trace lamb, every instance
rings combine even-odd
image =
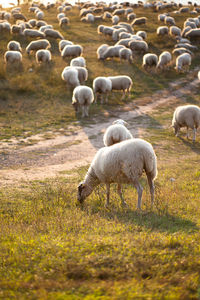
[[[73,44],[71,45],[66,45],[63,49],[61,53],[61,56],[63,59],[67,57],[77,57],[82,55],[83,51],[83,50],[82,46],[78,45],[79,44],[75,45]]]
[[[4,55],[4,60],[7,64],[20,63],[22,62],[22,54],[18,51],[6,51]]]
[[[104,101],[103,94],[104,94],[106,98],[105,97],[106,104],[108,101],[108,93],[111,92],[112,88],[112,83],[110,79],[106,77],[96,77],[93,81],[93,89],[95,97],[95,102],[97,102],[97,94],[101,94],[101,102],[103,105]]]
[[[178,106],[175,110],[173,116],[172,122],[172,126],[174,129],[175,135],[178,136],[179,132],[181,127],[187,127],[187,138],[189,138],[189,128],[193,129],[193,142],[195,142],[196,138],[196,132],[198,128],[200,125],[200,107],[199,107],[195,105],[185,105],[183,106]]]
[[[169,30],[170,29],[166,26],[161,26],[157,28],[157,35],[163,35],[168,34]]]
[[[61,75],[62,80],[64,80],[67,84],[68,85],[69,85],[74,88],[75,87],[80,85],[80,82],[78,78],[78,70],[74,67],[65,67]]]
[[[134,41],[130,41],[128,45],[129,48],[133,51],[137,51],[141,53],[144,53],[148,51],[148,45],[145,41],[133,40]]]
[[[62,39],[60,40],[64,39],[64,38],[60,32],[56,30],[50,29],[46,29],[44,32],[47,38],[48,37],[56,39]]]
[[[23,31],[23,35],[27,37],[31,37],[38,38],[36,37],[43,38],[45,37],[45,34],[42,32],[38,30],[32,29],[26,29]]]
[[[20,43],[16,41],[10,41],[7,46],[7,49],[11,51],[17,51],[22,52],[22,49]]]
[[[82,57],[77,57],[73,59],[72,59],[70,63],[70,66],[75,66],[86,67],[86,62],[84,58]]]
[[[115,124],[111,125],[107,128],[105,133],[103,137],[104,146],[110,146],[117,143],[121,142],[125,140],[132,139],[133,137],[129,130],[126,128],[123,122],[125,121],[121,120],[120,120],[121,122],[119,124],[118,120]]]
[[[146,24],[147,20],[147,18],[145,17],[141,17],[139,18],[135,18],[131,24],[133,26],[137,25]]]
[[[37,51],[36,54],[36,62],[39,63],[49,63],[51,60],[51,52],[48,50],[41,49]]]
[[[82,111],[82,117],[88,117],[89,115],[89,107],[94,100],[94,96],[93,91],[90,87],[86,86],[78,86],[73,90],[72,104],[77,112],[79,112],[81,107]]]
[[[123,206],[127,205],[122,196],[121,187],[121,183],[132,183],[137,190],[138,195],[137,208],[141,211],[142,193],[143,189],[139,181],[139,179],[142,175],[144,169],[147,177],[151,195],[151,203],[153,206],[154,198],[154,180],[157,175],[157,159],[154,151],[152,145],[144,140],[136,138],[138,139],[132,139],[120,142],[109,147],[103,147],[97,152],[91,164],[83,182],[80,183],[78,187],[78,194],[77,198],[80,203],[83,203],[84,199],[90,195],[96,186],[97,186],[101,183],[105,183],[106,185],[107,194],[106,207],[109,207],[110,189],[110,183],[118,183],[118,192]]]
[[[184,53],[180,55],[176,58],[176,66],[175,68],[177,72],[179,72],[184,69],[182,68],[185,67],[189,68],[189,67],[191,64],[191,55],[188,53]]]
[[[123,94],[122,99],[125,98],[126,91],[129,95],[133,83],[131,78],[128,76],[124,75],[121,75],[117,76],[111,76],[107,78],[110,79],[112,83],[112,90],[123,90]]]
[[[72,42],[68,40],[61,40],[59,43],[59,51],[62,52],[62,51],[66,45],[73,45],[73,42]]]
[[[47,49],[51,47],[51,46],[49,41],[45,39],[43,39],[39,40],[30,42],[26,48],[27,55],[28,53],[29,55],[31,51],[36,51],[40,49]]]
[[[158,56],[156,54],[148,53],[144,55],[143,58],[143,62],[142,67],[146,69],[149,67],[151,68],[153,66],[157,66],[158,60]]]
[[[133,60],[132,51],[130,49],[126,48],[121,48],[119,51],[119,55],[121,62],[123,58],[125,60],[127,60],[130,64]]]
[[[172,55],[169,53],[171,52],[165,51],[160,54],[158,62],[156,66],[157,69],[161,69],[168,65],[170,64],[168,63],[170,63],[172,59]]]

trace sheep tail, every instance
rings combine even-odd
[[[145,172],[151,175],[152,180],[156,179],[157,175],[157,160],[156,156],[154,152],[150,153],[149,154],[145,159]]]

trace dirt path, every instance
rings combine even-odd
[[[39,180],[56,177],[60,175],[64,176],[64,172],[90,163],[94,155],[99,148],[103,146],[102,138],[106,128],[115,120],[119,118],[125,120],[130,124],[129,129],[135,137],[142,136],[142,127],[148,126],[148,122],[145,116],[150,115],[152,111],[156,111],[157,108],[165,103],[176,102],[178,98],[181,98],[190,93],[194,89],[196,89],[199,83],[197,79],[189,83],[189,80],[183,88],[177,88],[181,82],[172,83],[169,89],[154,94],[152,98],[146,99],[150,104],[144,105],[137,108],[133,109],[133,105],[130,104],[124,107],[123,112],[116,111],[112,113],[112,117],[110,117],[106,120],[97,122],[84,127],[78,126],[76,128],[72,127],[67,130],[60,129],[60,132],[46,132],[51,138],[46,139],[43,134],[37,135],[24,139],[14,139],[9,142],[2,142],[0,145],[0,185],[4,186],[12,184],[22,184],[25,182],[33,180]],[[138,120],[133,122],[139,116],[144,116]]]

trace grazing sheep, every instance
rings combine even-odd
[[[80,85],[80,82],[78,78],[78,70],[74,67],[65,67],[61,75],[62,80],[64,80],[67,84],[68,85],[69,85],[74,88],[75,87]]]
[[[144,31],[139,31],[135,34],[138,36],[142,37],[143,40],[146,40],[147,38],[147,33]]]
[[[181,29],[179,27],[175,26],[171,26],[169,30],[169,34],[172,36],[181,36]]]
[[[121,28],[125,28],[127,31],[128,32],[132,34],[134,33],[134,31],[131,25],[125,22],[121,22],[118,24]]]
[[[72,59],[70,63],[70,66],[75,66],[86,67],[86,62],[84,58],[82,57],[77,57],[73,59]]]
[[[103,53],[101,56],[102,61],[103,60],[109,58],[119,57],[119,53],[120,49],[125,48],[123,45],[114,45],[116,46],[111,46],[107,47],[107,48]]]
[[[176,66],[175,68],[177,72],[181,72],[179,71],[183,70],[184,67],[189,68],[189,67],[191,64],[191,55],[188,53],[184,53],[180,55],[176,58]]]
[[[183,47],[179,48],[177,48],[172,51],[173,55],[177,56],[175,57],[179,56],[184,53],[189,53],[192,57],[193,54],[190,50]]]
[[[179,10],[180,13],[188,13],[190,10],[190,8],[188,7],[181,7]]]
[[[106,77],[96,77],[93,81],[93,89],[95,97],[95,102],[97,102],[97,94],[100,94],[101,96],[101,102],[103,105],[104,101],[103,94],[104,94],[106,98],[105,97],[106,104],[108,101],[108,93],[111,92],[112,88],[112,83],[110,79]]]
[[[67,57],[77,57],[82,55],[83,51],[83,50],[82,46],[78,45],[77,45],[71,44],[73,45],[66,45],[63,49],[61,53],[61,56],[63,59]]]
[[[44,32],[47,38],[48,37],[56,39],[60,39],[63,40],[64,38],[60,32],[56,30],[50,29],[46,29]]]
[[[54,27],[51,25],[43,25],[45,26],[41,26],[39,29],[40,32],[43,32],[47,29],[51,29]]]
[[[158,21],[164,22],[165,19],[167,15],[165,14],[159,14],[158,17]]]
[[[13,17],[15,21],[18,20],[22,20],[27,21],[27,19],[23,14],[19,13],[15,13],[14,12]]]
[[[131,24],[133,26],[137,25],[146,24],[147,20],[147,18],[145,17],[141,17],[139,18],[135,18]]]
[[[78,187],[78,202],[83,203],[84,199],[90,195],[96,186],[97,186],[101,183],[105,183],[106,185],[107,194],[106,207],[109,206],[110,190],[110,183],[118,183],[118,192],[120,196],[122,205],[127,205],[122,196],[121,187],[121,183],[132,183],[137,190],[138,195],[137,208],[141,210],[141,202],[143,189],[138,179],[142,176],[143,171],[145,171],[147,177],[151,195],[151,200],[152,206],[154,201],[154,186],[153,182],[157,175],[157,159],[155,153],[151,144],[141,139],[131,139],[113,145],[109,147],[103,147],[97,152],[91,164],[83,182],[80,183]]]
[[[18,25],[12,25],[11,30],[11,34],[17,34],[22,35],[23,34],[22,29],[22,27]]]
[[[184,37],[185,37],[186,33],[190,31],[192,28],[189,26],[188,26],[184,28],[183,29],[181,33],[181,36]]]
[[[115,14],[112,18],[112,23],[113,25],[117,25],[119,22],[119,17],[116,15]]]
[[[129,13],[127,16],[127,21],[132,21],[136,18],[136,14],[132,12],[133,13]]]
[[[27,22],[33,27],[35,27],[37,22],[37,20],[36,19],[32,19]]]
[[[120,62],[121,61],[123,60],[121,59],[127,60],[130,64],[133,60],[132,51],[130,49],[126,48],[121,48],[119,51]]]
[[[112,40],[116,42],[117,41],[119,40],[119,34],[122,32],[127,32],[127,29],[125,28],[117,28],[119,29],[114,29],[112,36]]]
[[[49,63],[51,60],[51,52],[48,50],[41,49],[37,51],[36,54],[36,62],[39,63]]]
[[[38,20],[36,23],[36,27],[39,28],[43,26],[47,26],[48,24],[44,21]]]
[[[43,11],[39,11],[36,13],[36,17],[39,21],[40,20],[44,19],[44,12]]]
[[[110,146],[117,143],[121,142],[125,140],[132,139],[133,137],[129,130],[123,125],[124,120],[121,120],[121,123],[116,123],[112,125],[111,125],[107,128],[105,133],[103,137],[104,146]]]
[[[104,59],[103,56],[104,53],[109,46],[106,44],[102,44],[102,45],[98,47],[97,52],[97,57],[99,60]]]
[[[35,38],[39,37],[40,38],[44,38],[45,36],[45,34],[44,33],[39,31],[40,30],[30,29],[26,29],[23,31],[23,35],[27,37],[31,37]]]
[[[157,35],[164,35],[168,34],[169,30],[170,29],[166,26],[161,26],[157,28]]]
[[[10,41],[7,46],[7,49],[11,51],[17,51],[22,52],[22,49],[20,43],[16,41]]]
[[[144,53],[148,51],[148,45],[145,41],[133,40],[132,42],[131,40],[128,44],[128,47],[133,51],[138,51],[140,53]]]
[[[146,69],[148,69],[148,67],[151,68],[154,66],[157,66],[158,60],[158,56],[156,54],[148,53],[144,55],[143,58],[143,62],[142,67]]]
[[[6,51],[4,55],[4,60],[5,62],[10,64],[17,63],[21,63],[22,61],[22,54],[18,51]]]
[[[67,15],[64,14],[66,13],[59,13],[57,16],[58,21]]]
[[[182,106],[178,106],[175,110],[173,115],[172,124],[173,129],[174,127],[175,135],[178,136],[179,132],[181,127],[187,127],[187,138],[189,138],[189,128],[193,129],[193,142],[195,142],[196,136],[196,132],[198,128],[200,125],[200,107],[199,107],[195,105],[186,105]]]
[[[119,15],[117,16],[121,15],[124,15],[125,11],[125,9],[121,8],[122,9],[118,9],[114,10],[113,15],[114,16],[115,15]]]
[[[188,38],[196,38],[194,39],[199,38],[200,38],[200,29],[198,28],[194,29],[192,29],[186,33],[185,32],[185,37]]]
[[[87,81],[88,77],[88,72],[86,68],[84,67],[76,66],[74,67],[78,72],[78,77],[80,84],[81,84],[86,81]]]
[[[164,22],[166,25],[170,25],[171,26],[175,25],[175,21],[173,17],[167,16],[166,16],[164,20]]]
[[[44,39],[40,40],[30,42],[26,48],[27,55],[28,53],[29,55],[31,51],[36,51],[40,49],[47,49],[51,47],[50,42],[48,40]]]
[[[131,78],[128,76],[124,75],[121,75],[117,76],[111,76],[107,78],[110,79],[112,83],[112,90],[123,90],[123,94],[122,99],[125,98],[126,91],[129,95],[133,83]]]
[[[190,28],[192,29],[197,28],[197,26],[195,22],[193,22],[186,20],[184,23],[184,28],[188,26],[192,27]]]
[[[131,38],[132,34],[127,32],[120,32],[119,35],[119,40],[124,39]]]
[[[156,68],[158,69],[162,69],[170,64],[170,63],[172,59],[172,55],[169,53],[171,52],[165,51],[160,54],[158,62]]]
[[[62,51],[66,45],[73,45],[73,42],[72,42],[68,40],[61,40],[59,43],[59,51],[62,52]]]
[[[198,47],[190,44],[191,43],[179,43],[177,44],[173,47],[178,48],[185,48],[190,50],[194,50],[194,51],[198,50]]]
[[[59,25],[62,29],[62,27],[68,25],[69,23],[69,18],[68,17],[64,17],[60,19],[59,21]]]
[[[77,112],[79,112],[81,107],[82,111],[82,117],[88,117],[89,115],[89,107],[94,100],[94,96],[93,91],[90,87],[86,86],[77,86],[73,91],[72,104]]]

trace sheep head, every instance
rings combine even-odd
[[[77,200],[81,203],[83,203],[84,199],[91,194],[91,193],[93,189],[92,189],[86,184],[82,182],[81,182],[78,187],[78,189]]]

